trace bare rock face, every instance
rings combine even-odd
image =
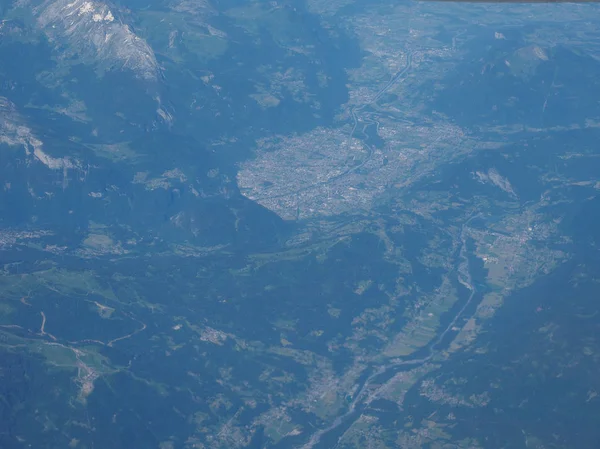
[[[17,146],[23,146],[29,154],[34,152],[36,147],[41,146],[41,142],[33,136],[32,132],[26,125],[16,109],[15,105],[4,97],[0,97],[0,144],[5,144],[12,147]]]
[[[37,24],[60,51],[63,58],[76,58],[86,64],[95,65],[100,72],[116,69],[131,70],[136,77],[150,81],[157,80],[159,73],[159,67],[153,50],[144,40],[136,35],[130,26],[119,19],[119,14],[115,7],[99,1],[75,0],[49,0],[34,8]]]
[[[33,161],[40,162],[52,170],[63,170],[76,168],[78,163],[66,157],[53,157],[43,151],[43,142],[37,138],[18,112],[14,104],[5,98],[0,96],[0,144],[5,144],[11,147],[23,147],[29,163]]]

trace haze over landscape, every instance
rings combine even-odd
[[[600,444],[600,341],[600,197],[600,6],[593,4],[482,4],[363,0],[127,0],[112,2],[73,0],[0,0],[0,448],[146,449],[255,448],[596,449]]]

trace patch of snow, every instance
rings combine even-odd
[[[153,80],[158,79],[159,67],[154,52],[148,44],[134,33],[129,25],[116,20],[114,14],[106,3],[100,1],[78,0],[73,1],[65,0],[51,0],[46,2],[39,8],[34,9],[37,16],[38,25],[58,47],[67,48],[63,53],[65,58],[73,56],[88,64],[101,64],[109,69],[123,69],[130,70],[142,79]],[[68,42],[68,46],[64,47],[64,40]]]

